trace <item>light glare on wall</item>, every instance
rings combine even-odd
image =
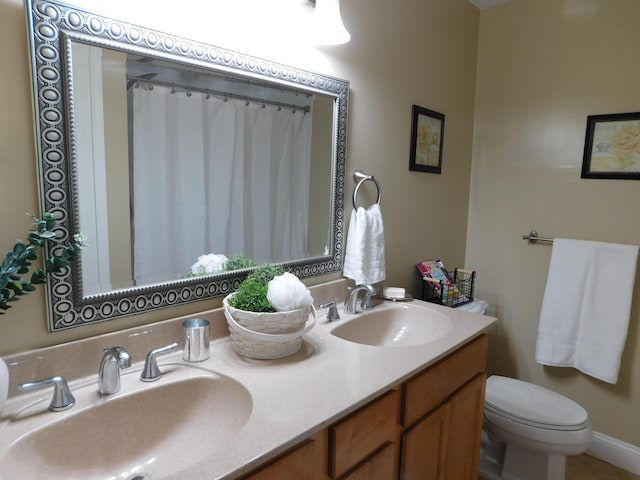
[[[315,11],[312,18],[313,26],[313,32],[312,43],[316,45],[334,45],[346,43],[350,41],[350,35],[343,24],[340,11],[340,0],[316,0]]]

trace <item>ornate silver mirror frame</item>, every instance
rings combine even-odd
[[[39,172],[42,211],[55,212],[61,221],[57,231],[58,245],[50,247],[49,254],[79,231],[75,142],[74,105],[71,64],[71,42],[75,41],[134,54],[139,54],[284,85],[308,92],[329,95],[335,99],[334,118],[331,212],[328,253],[320,256],[287,262],[283,264],[301,279],[342,270],[346,137],[349,85],[347,81],[306,71],[93,14],[55,1],[27,0],[27,12],[30,41],[37,157]],[[81,260],[60,275],[51,278],[47,286],[48,318],[50,331],[57,331],[228,294],[234,290],[251,269],[247,269],[200,277],[196,277],[91,295],[83,295]]]

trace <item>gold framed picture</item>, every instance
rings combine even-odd
[[[412,124],[409,171],[419,171],[440,174],[442,169],[443,143],[445,115],[413,104],[412,109]]]
[[[640,112],[597,115],[588,116],[581,178],[624,179],[640,179]]]

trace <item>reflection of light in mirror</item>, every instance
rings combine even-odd
[[[313,15],[312,36],[313,43],[317,45],[334,45],[346,43],[350,40],[350,35],[343,24],[340,11],[340,4],[339,0],[317,0],[315,11]]]
[[[160,8],[157,2],[149,0],[111,0],[107,2],[96,2],[92,0],[68,0],[69,4],[106,16],[210,44],[286,64],[330,74],[335,74],[325,55],[312,47],[309,33],[314,9],[307,0],[209,0],[205,2],[198,0],[182,0],[179,10],[172,8]]]

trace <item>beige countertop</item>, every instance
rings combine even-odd
[[[496,319],[414,300],[426,308],[444,313],[454,323],[451,332],[439,340],[418,346],[392,347],[368,346],[350,342],[331,335],[330,331],[341,322],[349,321],[350,316],[342,313],[342,320],[331,323],[326,321],[326,310],[319,311],[317,325],[304,337],[302,349],[292,356],[275,360],[254,360],[238,356],[233,350],[221,309],[49,348],[6,357],[11,376],[11,397],[0,419],[0,439],[3,426],[16,404],[32,397],[51,397],[48,390],[15,396],[15,384],[61,374],[68,380],[71,388],[97,379],[97,371],[103,348],[118,345],[128,348],[134,359],[133,367],[123,372],[123,390],[118,395],[126,395],[126,379],[140,373],[146,351],[175,341],[184,342],[181,323],[184,318],[200,317],[210,319],[212,327],[211,357],[204,362],[189,364],[183,361],[181,351],[159,357],[159,366],[168,370],[166,377],[171,375],[170,365],[194,366],[237,380],[251,395],[251,413],[246,423],[237,435],[203,457],[199,463],[164,478],[203,480],[236,478],[314,434],[440,359],[487,330]],[[336,296],[342,299],[344,282],[339,281],[310,289],[317,303]],[[65,412],[47,412],[42,415],[73,415],[73,408]],[[2,475],[2,445],[0,441],[0,478],[6,480]],[[216,424],[204,425],[215,435]],[[180,466],[180,458],[175,458],[176,465]],[[375,308],[385,308],[386,303]]]

